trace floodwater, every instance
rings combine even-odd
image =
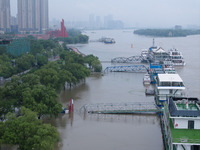
[[[60,93],[59,101],[64,105],[66,105],[72,97],[74,100],[75,111],[73,115],[61,115],[55,120],[52,119],[50,122],[57,127],[60,134],[60,139],[59,146],[54,149],[59,150],[134,150],[163,150],[163,145],[159,117],[155,115],[110,115],[90,114],[84,115],[79,111],[82,106],[86,104],[97,103],[110,103],[133,102],[153,102],[155,97],[146,97],[144,93],[145,92],[145,88],[142,82],[144,73],[118,73],[107,73],[103,75],[93,75],[87,78],[85,83],[71,89],[65,90]],[[109,61],[113,58],[118,57],[128,57],[141,54],[142,49],[146,49],[152,46],[152,37],[149,37],[134,35],[132,30],[128,30],[124,31],[120,30],[100,30],[98,31],[87,31],[83,34],[89,35],[91,41],[101,38],[102,36],[114,38],[116,42],[115,44],[106,44],[95,42],[90,42],[87,44],[72,45],[79,49],[83,54],[92,54],[98,57],[102,61]],[[171,48],[177,48],[182,52],[186,62],[186,66],[175,68],[183,80],[187,89],[185,93],[187,96],[200,97],[200,35],[193,36],[174,38],[155,38],[155,44],[158,46],[162,46],[165,50],[169,50]],[[103,63],[103,69],[113,64],[107,63]],[[132,44],[134,48],[130,48]]]

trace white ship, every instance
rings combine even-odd
[[[184,66],[186,64],[183,57],[182,53],[176,49],[172,49],[170,50],[169,51],[170,58],[171,60],[173,65],[176,66]]]

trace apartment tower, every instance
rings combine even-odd
[[[49,24],[48,13],[48,0],[18,0],[18,29],[20,33],[41,33],[45,32],[48,28]]]
[[[10,32],[10,18],[11,20],[10,13],[10,0],[0,0],[0,31],[6,32]]]

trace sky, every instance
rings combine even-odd
[[[62,18],[66,21],[89,21],[89,15],[92,14],[95,16],[100,16],[103,22],[103,17],[108,15],[112,15],[114,20],[120,20],[124,22],[125,26],[129,26],[152,27],[171,27],[175,25],[180,25],[184,26],[193,25],[200,26],[200,0],[49,0],[49,19],[50,21],[54,19],[61,20]],[[17,0],[11,0],[11,14],[15,16],[17,12]]]

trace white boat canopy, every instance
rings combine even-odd
[[[183,81],[179,75],[177,74],[158,74],[158,78],[160,82],[183,82]]]

